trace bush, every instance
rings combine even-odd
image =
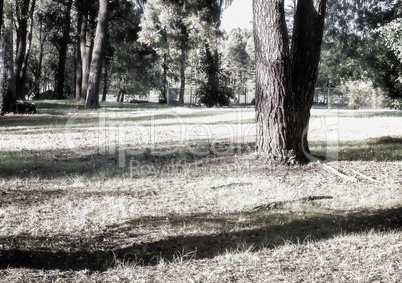
[[[229,105],[230,101],[230,98],[234,97],[233,96],[233,92],[231,88],[217,84],[216,85],[205,83],[201,83],[201,84],[197,91],[197,97],[199,98],[199,102],[206,105],[208,107],[212,107],[218,104],[218,105],[223,106]]]
[[[378,89],[374,92],[373,83],[370,81],[359,80],[357,81],[343,81],[337,89],[346,96],[348,101],[348,108],[352,109],[367,108],[380,108],[385,106],[385,96],[383,91]]]
[[[389,103],[386,105],[392,109],[398,110],[402,110],[402,98],[395,98],[397,99],[393,99],[387,102]]]
[[[212,107],[216,105],[224,106],[225,105],[229,105],[230,101],[230,98],[233,98],[233,90],[229,87],[227,87],[226,83],[229,79],[228,74],[223,70],[220,57],[222,56],[217,53],[213,54],[209,53],[210,54],[204,54],[201,59],[199,69],[201,76],[200,80],[198,81],[199,87],[196,94],[198,98],[200,103],[204,104],[208,107]]]

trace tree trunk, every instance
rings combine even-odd
[[[80,43],[82,70],[81,100],[82,102],[86,101],[87,92],[88,88],[89,72],[92,57],[93,46],[94,42],[93,41],[93,35],[92,28],[94,21],[90,11],[85,11],[82,20],[82,25],[80,35]]]
[[[77,41],[76,45],[75,72],[75,99],[81,102],[85,102],[82,98],[82,77],[83,73],[82,68],[83,68],[81,54],[81,43],[83,20],[83,14],[81,10],[79,5],[80,3],[81,2],[77,1],[77,30],[79,35]]]
[[[181,56],[180,75],[180,87],[179,100],[179,104],[182,105],[184,104],[184,97],[186,78],[185,79],[186,56],[187,40],[185,39],[183,39],[181,47]]]
[[[8,112],[12,110],[11,107],[16,102],[15,91],[15,82],[13,68],[13,31],[4,27],[2,36],[0,38],[0,92],[0,113]]]
[[[161,74],[158,62],[157,54],[155,52],[154,59],[154,63],[155,71],[158,81],[158,85],[160,93],[160,101],[164,101],[166,104],[167,100],[166,95],[164,91],[163,82],[161,75]]]
[[[69,40],[70,26],[71,16],[72,0],[68,0],[66,10],[62,37],[59,41],[60,46],[59,51],[59,58],[56,76],[56,82],[55,95],[56,99],[64,99],[64,91],[65,71],[65,67]]]
[[[40,83],[42,71],[42,66],[44,50],[44,45],[47,37],[46,33],[44,37],[43,38],[42,20],[40,17],[39,22],[39,52],[38,65],[36,69],[33,73],[34,73],[35,84],[34,89],[34,97],[35,99],[39,99],[40,89]]]
[[[313,98],[310,91],[314,92],[321,42],[318,38],[323,29],[325,5],[326,0],[309,0],[299,1],[298,8],[295,18],[294,41],[292,47],[292,59],[289,52],[288,35],[286,26],[283,0],[270,1],[254,0],[253,4],[254,22],[254,36],[256,52],[256,113],[257,135],[256,149],[258,157],[270,164],[288,164],[303,163],[308,161],[307,154],[304,149],[308,148],[306,135],[308,128],[308,121]]]
[[[103,102],[107,100],[106,99],[108,88],[108,81],[109,67],[110,63],[108,58],[105,58],[104,72],[103,83],[103,87],[102,100]]]
[[[27,63],[30,51],[32,40],[33,20],[33,16],[35,5],[36,0],[32,0],[30,9],[28,9],[30,1],[28,0],[19,1],[16,6],[16,12],[18,25],[17,32],[17,50],[15,59],[14,70],[15,75],[16,91],[15,91],[17,99],[25,100],[25,87]],[[27,23],[29,18],[29,24]]]
[[[86,103],[85,108],[99,108],[99,90],[101,77],[102,65],[102,59],[104,48],[107,30],[107,25],[108,21],[107,17],[108,13],[108,0],[99,0],[99,4],[98,21],[97,25],[93,51],[89,74],[88,86]]]
[[[313,101],[318,72],[323,34],[326,5],[326,0],[311,0],[307,1],[302,1],[298,4],[295,16],[291,55],[291,63],[292,89],[296,96],[296,106],[297,116],[303,126],[303,149],[306,154],[310,154],[307,137],[309,127],[310,111]]]
[[[3,30],[3,12],[4,8],[3,1],[4,0],[0,1],[0,38],[2,37],[3,33],[2,34]]]

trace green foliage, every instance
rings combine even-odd
[[[390,100],[389,99],[387,106],[391,108],[392,109],[398,110],[402,110],[402,98],[398,98]]]
[[[383,92],[374,89],[372,81],[357,80],[355,81],[343,81],[341,85],[337,88],[348,98],[348,107],[352,109],[356,109],[374,107],[384,106],[385,102],[385,98]]]
[[[382,89],[387,92],[387,97],[394,98],[402,97],[402,62],[396,57],[395,53],[386,46],[382,38],[375,35],[373,35],[367,39],[367,44],[365,52],[362,57],[361,62],[362,67],[366,72],[367,76],[373,81]]]
[[[233,90],[230,88],[224,85],[220,84],[215,84],[201,83],[200,86],[197,91],[197,95],[199,98],[199,102],[206,105],[208,107],[212,107],[218,104],[219,105],[229,105],[230,101],[230,98],[234,97],[233,96]]]
[[[120,3],[112,7],[113,20],[109,22],[109,51],[107,55],[110,62],[110,91],[116,94],[123,91],[130,95],[138,96],[137,100],[149,93],[156,85],[156,81],[154,77],[153,63],[154,51],[149,47],[144,44],[141,44],[138,40],[140,29],[141,10],[136,8],[128,2],[124,1],[119,1],[125,4]]]
[[[388,24],[376,30],[380,33],[380,35],[384,40],[385,44],[395,55],[399,60],[401,63],[402,61],[402,19],[400,18],[394,20]]]
[[[323,86],[339,86],[344,81],[361,81],[371,80],[375,87],[381,87],[390,98],[400,97],[402,92],[402,76],[400,54],[401,39],[400,32],[402,24],[400,17],[400,6],[399,1],[389,0],[346,1],[328,0],[327,7],[326,25],[318,80],[318,85]],[[379,31],[381,37],[376,36]],[[378,25],[384,27],[377,29]],[[366,104],[362,102],[357,104]]]
[[[227,64],[235,68],[248,68],[251,63],[251,54],[248,53],[247,46],[249,42],[248,40],[252,35],[251,31],[243,30],[239,28],[231,31],[227,40],[225,48],[225,60]]]
[[[228,105],[230,102],[230,100],[233,96],[233,90],[229,87],[227,85],[229,78],[228,74],[223,70],[221,62],[220,56],[217,52],[214,57],[210,52],[206,52],[202,57],[199,68],[199,72],[203,74],[203,78],[199,81],[199,87],[197,91],[197,97],[199,98],[199,102],[206,105],[208,107],[212,107],[217,104],[221,105]]]

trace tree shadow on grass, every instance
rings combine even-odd
[[[340,146],[347,148],[339,153],[339,157],[341,160],[356,161],[366,161],[387,162],[402,161],[402,138],[398,137],[382,136],[384,137],[375,138],[367,140],[366,143],[360,143],[356,145],[350,144],[345,144]]]
[[[249,153],[254,150],[254,143],[245,143],[221,144],[217,143],[213,145],[208,144],[192,145],[171,148],[167,147],[165,148],[161,147],[153,150],[146,148],[134,148],[123,151],[116,151],[112,153],[99,153],[99,150],[75,151],[8,151],[0,152],[0,178],[20,177],[31,178],[50,179],[68,176],[82,176],[91,177],[106,174],[110,177],[120,176],[125,173],[129,173],[133,165],[138,167],[139,164],[143,169],[148,168],[167,168],[171,165],[188,164],[193,164],[199,161],[216,159],[222,157],[236,156]],[[141,171],[141,174],[147,172]]]
[[[194,223],[201,226],[206,225],[227,225],[228,218],[233,219],[250,214],[256,214],[251,217],[255,223],[243,223],[244,229],[238,229],[234,232],[228,231],[204,235],[183,235],[170,237],[156,241],[132,241],[136,244],[126,245],[119,243],[125,236],[134,238],[139,235],[131,232],[141,223],[148,222],[155,226],[166,224],[166,217],[156,218],[135,219],[90,238],[82,238],[74,239],[68,235],[51,237],[50,242],[62,241],[69,248],[26,248],[17,246],[6,248],[9,238],[0,238],[0,269],[21,268],[72,270],[81,270],[102,271],[113,266],[117,260],[143,265],[156,265],[161,259],[173,261],[181,254],[181,260],[186,260],[186,254],[196,259],[212,258],[225,252],[241,248],[254,247],[255,251],[265,248],[274,248],[290,242],[295,243],[309,239],[321,240],[330,239],[337,235],[346,235],[352,233],[362,233],[372,229],[383,231],[400,231],[402,227],[402,207],[372,212],[362,212],[343,214],[334,212],[310,217],[300,217],[286,222],[286,214],[282,211],[248,212],[236,213],[224,216],[215,216],[207,214],[182,216],[170,225],[180,225],[184,222]],[[34,242],[46,241],[30,236],[20,236],[19,242],[25,243]],[[111,245],[103,244],[112,239],[117,241]],[[18,241],[18,237],[14,237],[14,241]],[[259,223],[258,227],[252,225]]]
[[[330,143],[326,144],[321,142],[311,142],[313,154],[317,154],[319,156],[325,156],[325,154],[329,153],[329,160],[339,159],[341,161],[365,161],[388,162],[402,161],[402,138],[400,137],[383,136],[383,137],[369,139],[365,141],[351,142]],[[325,157],[320,158],[325,160]],[[333,151],[338,150],[340,151]]]

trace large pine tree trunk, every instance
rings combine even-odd
[[[92,58],[90,67],[88,84],[87,97],[86,101],[85,108],[99,108],[99,92],[101,76],[102,66],[102,58],[103,54],[107,30],[107,26],[108,18],[107,20],[108,10],[108,0],[99,0],[99,8],[97,25],[94,46],[92,54]]]
[[[308,149],[306,134],[316,79],[321,43],[318,39],[322,33],[325,5],[326,0],[305,0],[299,1],[295,22],[295,37],[292,47],[292,57],[290,56],[283,0],[268,1],[264,0],[254,0],[253,4],[254,22],[254,35],[256,54],[256,115],[257,137],[256,147],[257,155],[269,164],[287,164],[302,163],[308,161],[306,149]]]

